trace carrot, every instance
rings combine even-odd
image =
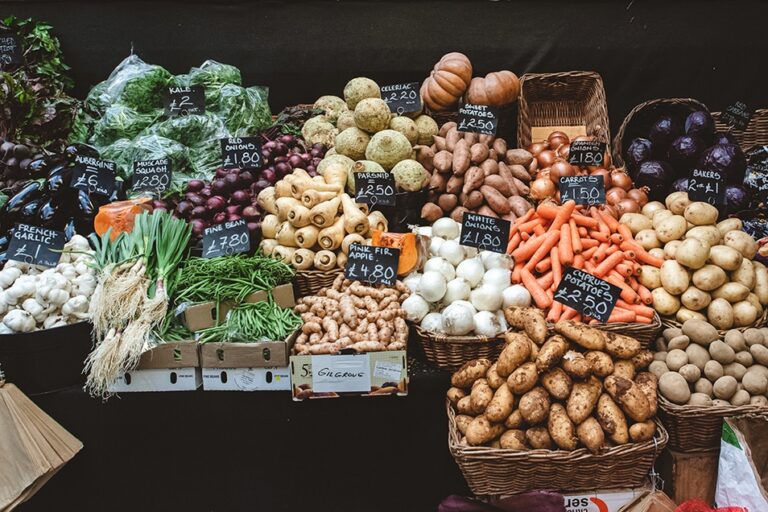
[[[628,283],[634,292],[635,290],[636,294],[638,290],[640,285],[638,281],[632,277],[630,277]],[[638,296],[639,298],[639,293]]]
[[[558,242],[560,237],[560,230],[547,232],[542,243],[540,244],[528,261],[525,266],[525,269],[532,270],[539,261],[545,257]]]
[[[639,316],[653,317],[654,309],[649,307],[642,304],[630,304],[626,302],[621,299],[618,299],[616,304],[618,307],[635,312]]]
[[[561,233],[560,240],[558,244],[558,255],[560,263],[564,265],[570,265],[573,261],[574,252],[572,244],[570,227],[568,224],[564,224],[561,228]]]
[[[542,289],[546,290],[551,287],[554,281],[553,273],[551,270],[545,274],[537,279],[536,280],[539,285]]]
[[[574,309],[567,306],[565,306],[560,318],[562,320],[566,320],[573,319],[578,315],[578,311]]]
[[[524,261],[529,259],[533,255],[540,244],[536,243],[539,237],[537,236],[533,236],[524,244],[514,251],[513,250],[512,256],[516,263]]]
[[[521,282],[521,273],[523,266],[521,265],[515,265],[512,272],[511,277],[511,281],[516,284]]]
[[[649,289],[642,285],[638,288],[637,292],[642,302],[646,304],[653,304],[653,299],[652,294]]]
[[[608,236],[610,235],[611,231],[607,223],[603,219],[598,212],[596,208],[592,208],[590,211],[591,217],[598,222],[598,230],[605,235]]]
[[[624,254],[621,252],[615,252],[604,259],[600,264],[596,266],[594,275],[597,277],[601,277],[605,276],[608,271],[614,268],[624,260]]]
[[[633,311],[629,311],[615,306],[608,319],[607,323],[630,323],[634,322],[637,316]]]
[[[531,237],[532,236],[528,233],[522,232],[521,234],[520,232],[521,238],[524,241],[528,241]]]
[[[609,245],[606,251],[606,256],[608,256],[616,252],[620,252],[619,247],[616,245]]]
[[[595,263],[599,263],[604,260],[606,256],[606,252],[608,248],[608,243],[601,243],[598,247],[597,251],[594,254],[591,259]]]
[[[648,324],[652,323],[653,319],[648,317],[642,316],[636,316],[634,323],[637,323]]]
[[[617,232],[622,236],[625,241],[630,241],[634,240],[634,238],[631,231],[627,225],[623,224],[619,224]]]
[[[617,233],[613,233],[609,237],[612,243],[616,244],[618,246],[624,239],[621,235]]]
[[[636,259],[641,262],[657,267],[661,267],[663,260],[650,254],[646,250],[636,243],[626,240],[620,244],[620,248],[624,251],[634,251],[636,255]]]
[[[520,226],[528,222],[533,217],[535,213],[535,209],[530,209],[521,217],[515,220],[515,221],[512,225],[510,232],[512,234],[516,232],[520,229]]]
[[[554,323],[558,321],[562,312],[563,307],[562,303],[558,302],[559,301],[554,301],[546,318],[547,321]]]
[[[536,235],[543,235],[547,232],[541,224],[537,224],[539,225],[534,226],[533,231]]]
[[[601,244],[598,240],[590,238],[581,238],[580,240],[583,250],[585,250],[594,247],[596,247]]]
[[[609,276],[615,277],[614,278],[622,281],[623,283],[628,284],[631,277],[622,275],[615,270],[616,269],[611,269],[606,275],[606,277]]]
[[[599,224],[598,221],[592,218],[585,215],[579,215],[575,214],[571,217],[577,226],[580,226],[593,229],[598,228]]]
[[[536,264],[535,269],[538,273],[542,274],[546,272],[552,268],[552,262],[550,257],[546,257]]]
[[[511,253],[518,247],[522,240],[520,233],[515,233],[510,239],[506,250],[507,254]]]
[[[629,276],[633,275],[633,269],[628,264],[624,263],[620,263],[615,266],[615,268],[620,274],[624,275]],[[616,254],[622,254],[623,256],[623,253],[613,253]],[[605,263],[606,259],[603,263]]]
[[[527,269],[522,269],[520,273],[523,284],[531,295],[534,301],[539,308],[544,309],[550,306],[551,302],[545,291],[540,287],[531,273]]]
[[[539,217],[547,219],[555,219],[560,211],[561,207],[552,202],[543,202],[538,205],[536,209],[536,213]]]
[[[524,232],[531,233],[535,226],[539,226],[543,224],[541,219],[533,219],[518,226],[518,231]]]
[[[560,206],[560,209],[549,228],[549,231],[559,231],[562,225],[566,223],[572,215],[576,205],[575,201],[570,200]]]
[[[628,285],[622,279],[618,279],[613,275],[609,275],[606,279],[609,283],[620,288],[621,290],[620,297],[624,300],[629,303],[635,303],[639,302],[639,297],[637,293]]]
[[[562,266],[561,266],[559,253],[557,247],[553,247],[551,251],[550,259],[552,271],[553,279],[553,283],[556,288],[559,285],[562,278]]]
[[[598,209],[597,213],[603,221],[607,224],[609,228],[612,233],[616,233],[618,230],[619,224],[620,223],[609,214],[605,212]]]
[[[622,251],[627,259],[632,261],[636,260],[637,256],[635,252],[631,250],[627,251]]]
[[[589,235],[587,228],[580,226],[579,228],[578,226],[578,231],[580,238],[584,238],[588,237],[588,233]]]
[[[601,242],[606,243],[609,241],[609,235],[599,231],[589,231],[589,236],[593,239]]]
[[[596,246],[588,249],[581,254],[585,260],[590,260],[597,250],[599,248]]]
[[[584,270],[585,270],[590,273],[594,273],[595,266],[590,259],[585,259],[584,264]]]
[[[574,256],[573,268],[581,269],[584,268],[585,259],[584,258],[581,254],[578,254]]]
[[[581,242],[580,236],[574,220],[570,218],[569,222],[571,241],[574,255],[582,253],[583,248]]]

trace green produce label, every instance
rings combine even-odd
[[[176,117],[185,116],[193,114],[201,114],[205,112],[205,90],[203,85],[194,85],[193,86],[169,87],[166,97],[165,108],[165,112],[168,117]]]
[[[16,224],[7,252],[8,259],[25,263],[48,267],[54,267],[58,265],[65,242],[65,236],[63,232],[25,224]]]
[[[381,247],[358,244],[352,244],[349,249],[348,259],[345,270],[345,275],[347,279],[360,281],[371,284],[380,284],[392,286],[396,283],[400,251],[396,248]]]
[[[413,82],[409,83],[382,86],[380,89],[382,99],[388,104],[391,112],[401,115],[405,113],[420,112],[422,109],[422,105],[419,90],[419,82]]]

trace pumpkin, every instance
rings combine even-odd
[[[435,66],[429,77],[422,83],[421,93],[424,104],[433,111],[443,111],[448,110],[455,105],[468,88],[472,77],[472,65],[468,58],[463,54],[456,52],[452,52],[443,56]]]
[[[400,250],[398,265],[397,275],[401,277],[421,268],[426,260],[428,253],[428,249],[424,239],[413,233],[397,233],[385,232],[373,229],[372,235],[371,245],[381,247],[396,248]]]
[[[476,77],[472,79],[466,94],[466,101],[471,104],[495,106],[502,106],[507,105],[516,101],[518,97],[520,89],[519,79],[513,72],[505,70],[487,74],[484,78]]]

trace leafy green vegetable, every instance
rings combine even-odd
[[[93,135],[91,141],[98,149],[108,145],[121,138],[131,138],[135,137],[161,117],[162,111],[157,110],[144,114],[137,111],[129,107],[120,104],[116,104],[107,108],[102,118],[95,124]]]
[[[123,104],[133,108],[140,112],[151,112],[156,109],[162,109],[166,92],[172,77],[168,71],[159,66],[150,66],[150,69],[141,75],[127,81],[119,97],[119,101]]]
[[[194,147],[211,139],[217,139],[229,136],[229,134],[221,119],[209,112],[205,113],[167,119],[151,126],[146,133],[158,135],[177,141],[189,147]]]
[[[189,85],[201,85],[205,87],[206,105],[207,109],[214,110],[219,102],[219,98],[222,87],[231,84],[240,86],[242,82],[240,71],[236,67],[211,60],[207,60],[198,68],[192,68],[189,74]]]
[[[270,109],[266,100],[268,92],[267,87],[255,87],[245,88],[232,84],[221,87],[218,108],[218,112],[225,120],[226,126],[234,136],[246,136],[256,134],[269,126],[272,122]]]

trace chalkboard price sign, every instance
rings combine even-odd
[[[462,221],[460,240],[460,244],[467,246],[474,247],[481,250],[485,250],[505,254],[508,243],[511,223],[506,220],[477,214],[469,212],[465,212]]]
[[[400,251],[396,248],[380,247],[358,244],[351,244],[349,250],[345,273],[346,278],[372,284],[380,284],[392,286],[396,283]]]
[[[395,188],[393,176],[387,172],[365,172],[355,174],[355,178],[356,194],[355,198],[356,202],[372,205],[395,206]]]
[[[232,138],[221,139],[223,168],[260,169],[262,163],[261,142],[258,137],[238,137]]]
[[[747,128],[754,112],[746,103],[737,100],[736,102],[728,106],[722,114],[720,120],[726,124],[737,130],[743,131]]]
[[[208,258],[234,254],[245,253],[250,252],[250,234],[245,220],[241,219],[236,221],[231,221],[209,227],[205,229],[203,237],[203,257]]]
[[[386,102],[389,107],[391,112],[401,115],[405,113],[420,112],[422,108],[421,99],[419,91],[419,82],[412,82],[410,83],[398,84],[383,86],[380,89],[382,99]]]
[[[168,189],[170,185],[172,174],[170,160],[166,158],[141,161],[134,162],[133,179],[132,189],[135,191],[141,191],[162,192]]]
[[[760,146],[747,153],[749,163],[745,175],[744,184],[758,193],[759,202],[768,204],[768,146]]]
[[[75,165],[73,169],[72,177],[70,186],[90,193],[95,193],[110,197],[115,188],[116,166],[114,162],[102,160],[96,158],[79,155],[75,156]]]
[[[698,169],[694,169],[691,176],[688,181],[688,192],[689,198],[693,201],[703,201],[715,206],[720,206],[725,204],[725,183],[722,174],[718,171],[706,171]]]
[[[65,244],[65,234],[60,231],[23,224],[16,224],[13,231],[13,235],[8,247],[7,254],[8,259],[25,263],[49,267],[54,267],[58,265],[62,250]]]
[[[176,117],[185,116],[193,114],[201,114],[205,112],[205,88],[201,85],[169,87],[166,97],[166,103],[165,112],[168,117]]]
[[[561,196],[561,202],[572,200],[581,205],[588,205],[605,204],[606,200],[605,192],[604,179],[600,176],[562,176],[559,182],[559,188]]]
[[[580,167],[593,166],[601,166],[604,161],[604,157],[606,149],[606,144],[598,141],[588,141],[581,140],[571,142],[569,153],[569,163]]]
[[[477,105],[466,103],[459,107],[457,125],[458,131],[465,132],[473,132],[488,135],[496,135],[498,125],[499,113],[499,109],[495,107],[484,105]]]
[[[554,295],[555,300],[578,311],[584,315],[605,323],[609,318],[621,293],[620,288],[590,274],[578,269],[567,267],[564,272],[562,279]]]
[[[6,31],[0,31],[0,69],[4,69],[6,66],[20,63],[22,54],[21,47],[18,37],[13,33]]]

